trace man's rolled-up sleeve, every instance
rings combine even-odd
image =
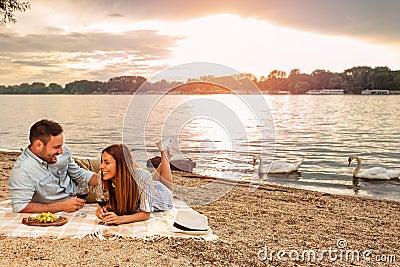
[[[80,184],[85,183],[89,183],[90,180],[94,173],[94,172],[81,168],[72,158],[73,157],[69,157],[68,160],[68,174],[75,183]]]

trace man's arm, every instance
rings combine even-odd
[[[64,152],[65,154],[69,154],[68,163],[68,174],[75,183],[78,184],[86,182],[91,186],[97,185],[97,176],[94,169],[89,168],[85,168],[77,163],[72,157],[70,150],[65,146],[64,147]],[[89,164],[89,167],[92,165],[93,164]],[[97,160],[93,160],[94,163]]]
[[[88,186],[94,186],[98,185],[98,178],[97,174],[93,174],[88,184],[90,185]]]
[[[49,212],[53,213],[60,212],[74,212],[82,208],[85,202],[85,200],[74,197],[61,202],[55,202],[47,204],[37,203],[31,202],[24,208],[19,212],[23,213],[40,213]]]

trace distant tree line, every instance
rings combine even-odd
[[[133,94],[146,80],[146,78],[139,76],[123,76],[119,77],[115,77],[106,82],[82,80],[72,82],[65,85],[65,87],[55,83],[50,83],[47,87],[45,83],[39,82],[35,82],[31,84],[23,83],[19,85],[5,86],[0,86],[0,94],[125,94]]]
[[[379,89],[400,90],[400,71],[393,71],[386,67],[377,67],[373,68],[366,66],[359,66],[348,69],[340,73],[336,73],[321,69],[315,70],[310,74],[301,73],[299,69],[295,69],[291,70],[288,76],[284,71],[274,70],[266,77],[262,76],[258,81],[252,74],[248,74],[249,78],[258,85],[261,90],[270,93],[276,93],[283,90],[289,91],[293,94],[305,94],[308,90],[331,89],[344,89],[345,93],[360,94],[362,90],[369,89]]]
[[[393,71],[386,67],[377,67],[373,68],[366,66],[360,66],[348,69],[340,73],[336,73],[320,69],[314,71],[310,74],[301,73],[299,69],[292,69],[288,75],[283,71],[277,70],[271,71],[267,77],[263,76],[259,79],[252,74],[242,74],[220,77],[206,76],[190,79],[186,82],[196,82],[200,80],[216,84],[220,84],[232,89],[245,89],[249,86],[245,82],[250,80],[256,84],[264,93],[275,94],[281,91],[289,91],[293,94],[305,94],[308,90],[329,89],[342,89],[348,94],[360,94],[362,90],[369,89],[379,89],[400,90],[400,71]],[[106,82],[82,80],[72,82],[65,85],[65,87],[55,83],[51,83],[47,86],[41,82],[35,82],[31,84],[23,83],[19,85],[5,86],[0,86],[0,94],[131,94],[135,93],[142,84],[144,84],[143,91],[154,93],[162,92],[166,89],[175,87],[182,84],[182,82],[169,81],[163,80],[153,83],[145,83],[147,79],[141,76],[123,76],[111,78]],[[192,86],[193,93],[201,93],[201,89]],[[216,93],[221,93],[220,89],[216,89]],[[207,87],[208,93],[211,87]]]

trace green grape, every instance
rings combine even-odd
[[[38,215],[35,216],[35,219],[42,223],[42,222],[44,223],[51,222],[55,222],[57,220],[57,216],[49,212],[45,213],[42,213]]]

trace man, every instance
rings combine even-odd
[[[75,212],[83,207],[85,200],[74,197],[76,193],[77,184],[84,183],[91,185],[97,185],[97,175],[93,172],[84,169],[78,166],[72,158],[70,150],[64,145],[63,130],[60,124],[49,120],[44,119],[37,122],[31,127],[29,136],[30,144],[22,153],[18,158],[10,175],[9,188],[12,207],[14,212],[36,213],[49,212],[53,213],[62,211],[67,212]]]

